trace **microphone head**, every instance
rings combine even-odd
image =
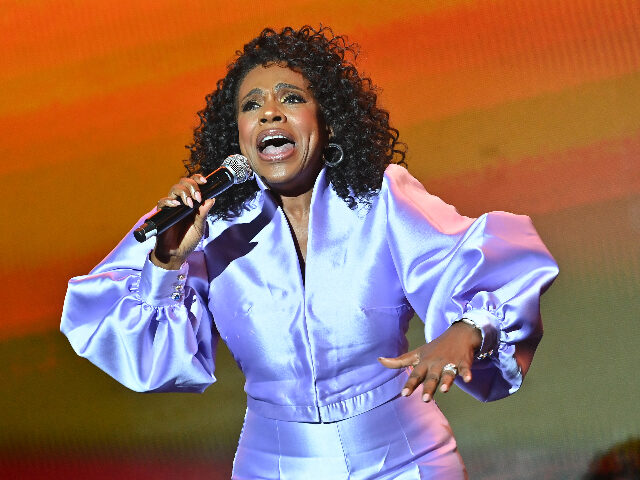
[[[222,166],[227,168],[232,175],[233,176],[234,184],[242,183],[253,178],[254,175],[249,164],[247,158],[239,154],[229,155],[223,162]]]

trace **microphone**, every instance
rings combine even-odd
[[[217,169],[207,176],[207,183],[200,185],[201,196],[203,201],[216,196],[223,192],[235,184],[242,183],[254,176],[246,158],[242,155],[236,154],[228,157],[224,160],[222,166]],[[199,208],[200,203],[193,199],[194,207],[192,208],[184,204],[174,207],[164,207],[146,219],[144,223],[133,232],[135,239],[141,243],[154,236],[162,233]]]

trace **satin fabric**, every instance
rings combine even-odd
[[[417,392],[409,397],[397,397],[365,413],[332,423],[311,423],[289,422],[261,417],[248,409],[235,459],[232,478],[237,480],[262,479],[296,480],[304,478],[330,480],[399,479],[404,480],[432,479],[445,480],[460,480],[468,478],[447,420],[434,402],[423,403]]]
[[[384,368],[377,360],[378,356],[394,357],[407,351],[406,331],[414,310],[425,323],[425,338],[430,341],[463,316],[473,320],[483,329],[483,352],[494,352],[485,360],[475,362],[472,383],[458,385],[483,401],[504,397],[518,389],[542,333],[538,299],[556,275],[558,268],[527,217],[496,211],[474,219],[459,215],[454,208],[428,193],[402,166],[388,166],[381,189],[370,205],[351,210],[330,186],[324,169],[318,176],[312,195],[305,275],[303,279],[287,219],[270,191],[258,180],[260,190],[238,218],[228,221],[209,219],[207,234],[179,271],[169,271],[156,267],[147,259],[155,239],[139,244],[130,233],[90,274],[70,280],[60,327],[75,350],[134,391],[201,391],[214,382],[215,351],[218,339],[223,338],[245,375],[249,410],[266,418],[303,422],[335,422],[366,412],[396,397],[405,380],[404,372]]]

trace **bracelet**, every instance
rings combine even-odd
[[[481,331],[482,339],[484,344],[484,331],[472,320],[468,318],[463,317],[452,323],[456,324],[454,323],[462,322],[473,327]],[[488,351],[477,355],[474,357],[478,360],[482,360],[485,359],[493,354],[493,349]],[[483,345],[481,343],[480,350],[481,350]]]
[[[482,333],[482,330],[473,320],[463,317],[453,323],[462,322],[471,326],[481,331]]]

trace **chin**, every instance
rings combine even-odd
[[[257,171],[259,175],[269,181],[269,182],[280,183],[288,181],[292,177],[294,176],[291,171],[291,166],[283,162],[276,162],[266,165],[260,165],[260,167]]]

